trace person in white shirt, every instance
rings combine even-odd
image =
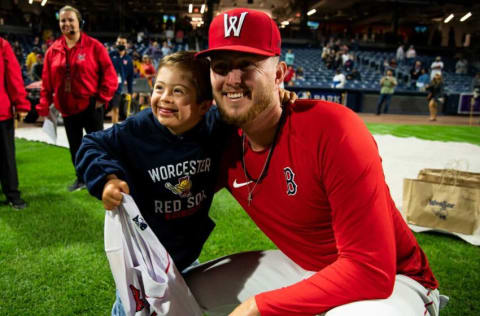
[[[335,77],[334,75],[333,80],[332,87],[335,88],[344,88],[346,80],[346,78],[344,74],[342,73],[340,69],[337,69],[336,72]]]
[[[413,66],[416,56],[416,51],[413,45],[410,45],[408,50],[407,51],[405,56],[406,58],[407,64],[411,66],[412,64]]]
[[[398,48],[396,52],[396,60],[400,63],[402,63],[404,61],[405,57],[404,45],[402,43]]]
[[[442,75],[442,71],[444,67],[443,61],[442,61],[440,56],[438,56],[434,59],[436,60],[432,63],[430,69],[431,67],[430,77],[432,81],[435,76],[437,74],[438,74]]]

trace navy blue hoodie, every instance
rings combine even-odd
[[[197,259],[205,242],[215,225],[208,214],[215,191],[220,155],[231,132],[230,128],[220,121],[218,113],[215,109],[210,110],[194,128],[182,135],[174,135],[153,116],[151,109],[147,109],[108,129],[86,135],[76,157],[76,168],[79,176],[84,179],[90,193],[99,199],[101,198],[107,175],[114,174],[128,183],[131,194],[145,219],[161,242],[173,258],[177,268],[181,271]]]

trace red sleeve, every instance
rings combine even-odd
[[[38,105],[36,105],[36,110],[40,116],[48,116],[49,112],[49,107],[52,102],[53,90],[51,78],[52,53],[52,48],[50,47],[45,54],[43,70],[42,71],[42,87],[40,93],[40,100]]]
[[[99,83],[98,94],[95,98],[105,104],[111,100],[118,86],[118,80],[116,72],[106,49],[99,41],[96,45],[96,53],[98,57],[98,61],[100,69],[101,74],[99,79]]]
[[[26,98],[27,94],[25,90],[20,66],[10,45],[6,40],[2,40],[3,44],[3,56],[5,63],[5,88],[10,100],[12,105],[17,111],[28,112],[30,109],[30,103]]]
[[[256,296],[256,301],[262,316],[271,315],[312,315],[324,312],[334,307],[360,300],[385,298],[392,294],[396,271],[396,254],[393,221],[388,198],[389,192],[385,182],[379,154],[373,138],[361,120],[353,113],[338,112],[338,117],[320,118],[320,123],[328,131],[320,136],[317,156],[322,185],[326,192],[331,209],[333,227],[338,253],[338,259],[309,278],[285,288],[263,293]]]

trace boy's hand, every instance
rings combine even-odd
[[[230,316],[260,316],[260,312],[259,311],[254,297],[251,297],[239,305],[233,312],[228,315]]]
[[[103,191],[102,196],[102,200],[105,210],[112,210],[121,204],[123,197],[121,193],[129,194],[129,188],[127,183],[123,180],[119,179],[114,175],[109,175],[107,178],[109,179],[105,185]]]
[[[298,98],[298,97],[295,92],[280,88],[279,91],[280,101],[282,105],[284,105],[293,104]]]

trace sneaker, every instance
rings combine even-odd
[[[10,199],[8,202],[8,204],[16,210],[20,210],[25,208],[27,207],[27,203],[21,198],[13,198],[15,199]]]
[[[68,191],[71,192],[77,191],[82,189],[86,188],[86,186],[83,182],[78,179],[76,179],[74,183],[72,185],[68,186]]]

